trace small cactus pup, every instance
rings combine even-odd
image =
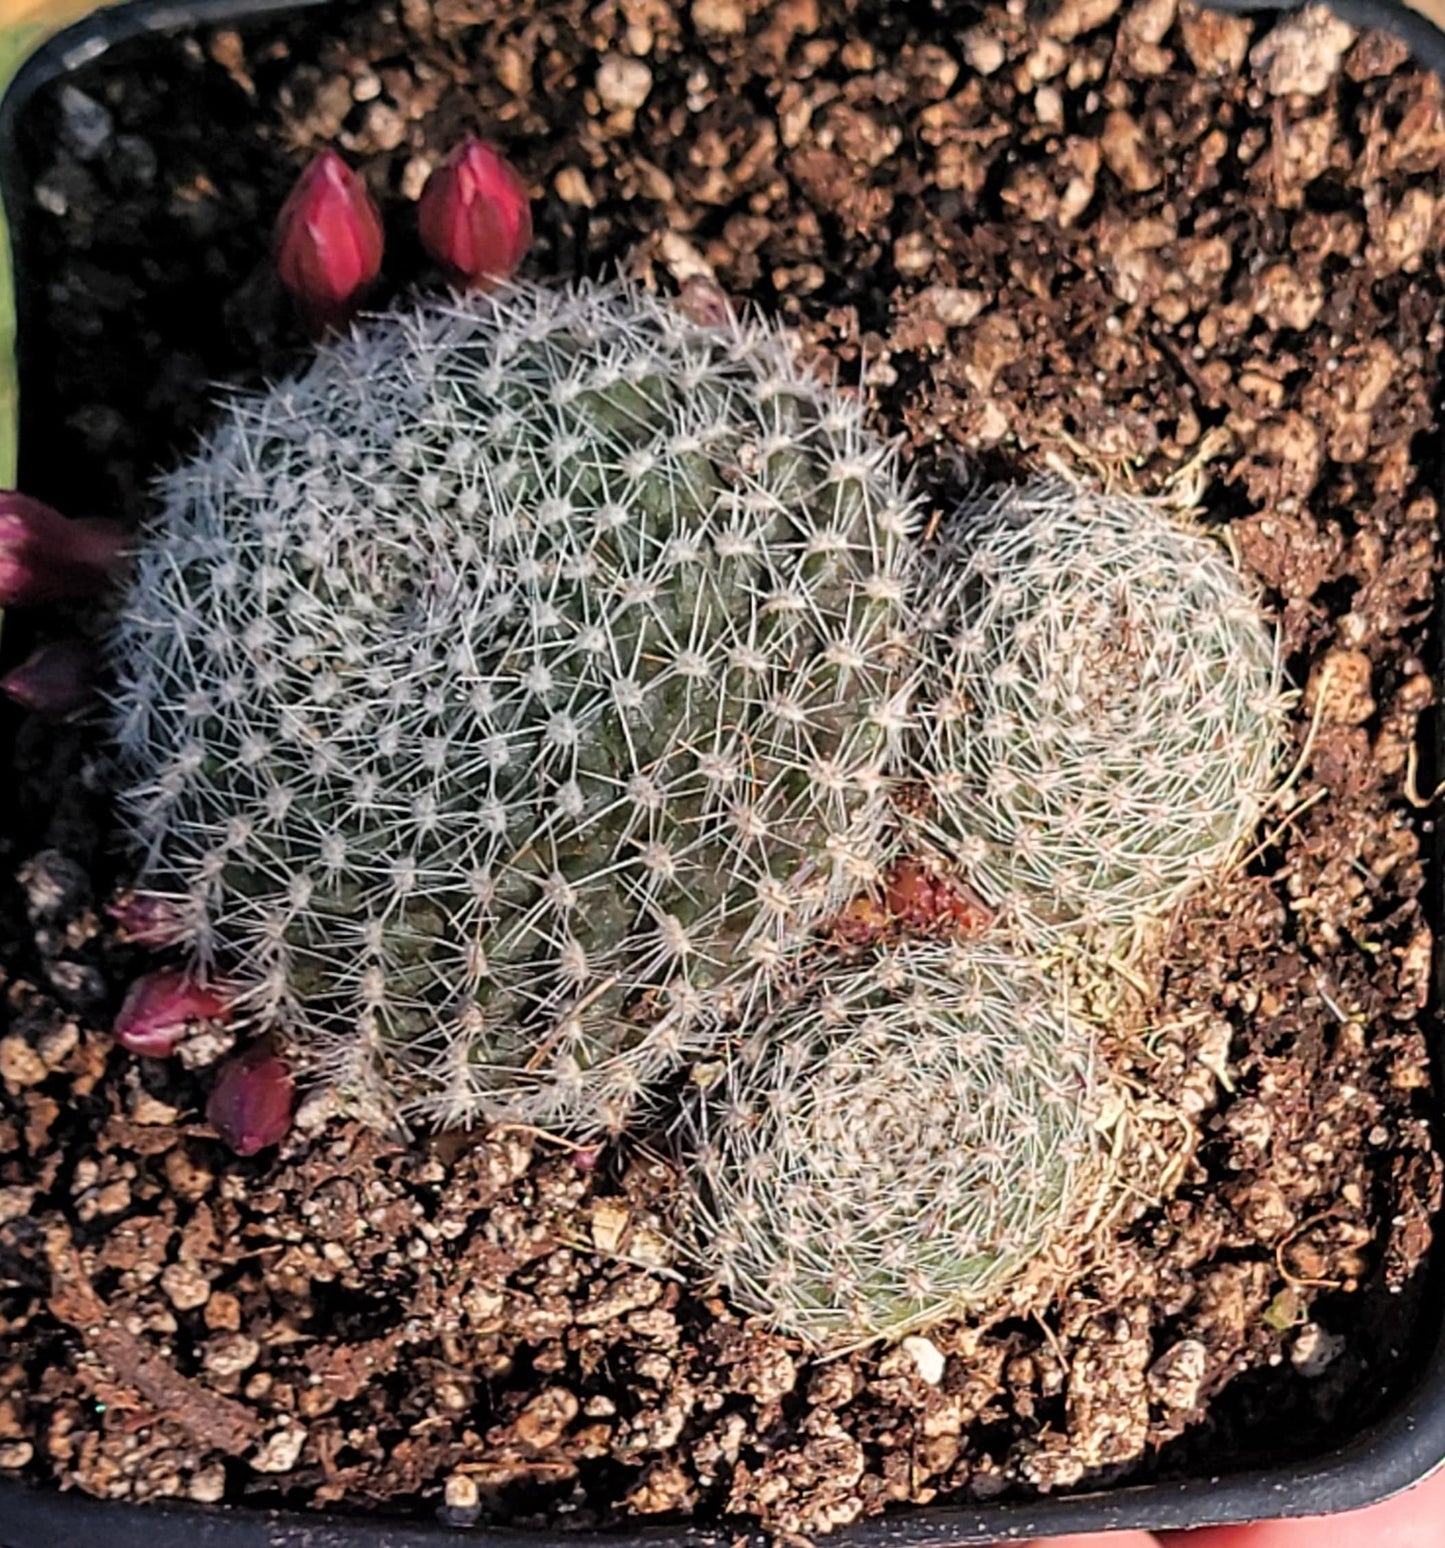
[[[276,1034],[300,1077],[324,1081],[377,1124],[518,1121],[585,1136],[621,1127],[642,1090],[758,986],[797,939],[877,876],[888,832],[888,773],[907,713],[903,556],[915,509],[890,448],[865,431],[862,405],[801,369],[781,334],[758,322],[706,328],[626,285],[583,283],[571,289],[518,285],[376,318],[322,349],[304,376],[231,404],[199,452],[173,475],[139,546],[135,579],[110,641],[120,802],[136,850],[139,893],[168,900],[187,919],[193,970],[237,983],[238,1023]]]
[[[917,836],[958,866],[990,902],[1031,921],[1112,931],[1169,911],[1193,886],[1225,870],[1255,828],[1275,786],[1287,719],[1277,638],[1256,594],[1219,544],[1152,501],[1098,492],[1053,476],[969,495],[915,577],[925,664],[911,762],[928,796],[915,820]]]
[[[898,1337],[952,1316],[983,1318],[1026,1307],[1042,1285],[1078,1271],[1111,1197],[1110,1170],[1097,1129],[1107,1087],[1085,1030],[1071,1021],[1053,983],[991,942],[945,945],[913,939],[878,956],[827,967],[799,1003],[779,1008],[743,1045],[694,1073],[704,1084],[685,1102],[680,1132],[687,1163],[686,1218],[698,1265],[740,1306],[823,1351]]]

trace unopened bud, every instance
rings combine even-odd
[[[279,1142],[291,1128],[295,1090],[289,1065],[263,1040],[233,1057],[223,1064],[207,1104],[206,1117],[222,1140],[239,1156],[250,1156]]]
[[[160,1058],[170,1054],[196,1021],[227,1021],[230,1002],[215,988],[203,985],[179,970],[163,969],[138,978],[130,987],[112,1030],[117,1043],[134,1054]]]
[[[0,607],[37,604],[66,598],[93,595],[105,589],[124,555],[125,534],[118,524],[105,519],[67,519],[47,505],[14,491],[0,492]]]
[[[907,928],[924,932],[939,932],[957,937],[978,935],[994,923],[994,911],[967,885],[948,877],[931,875],[918,861],[905,858],[892,868],[885,881],[885,904],[888,914]]]
[[[61,640],[42,645],[0,680],[0,691],[24,709],[52,718],[63,718],[85,707],[93,699],[94,652],[80,640]]]
[[[179,907],[173,900],[159,895],[127,891],[120,894],[106,905],[106,912],[115,923],[118,937],[123,943],[159,947],[175,945],[186,939],[190,932],[187,922]]]
[[[499,151],[470,135],[429,178],[418,206],[419,233],[426,251],[462,286],[484,289],[515,273],[533,238],[529,191],[519,174]]]
[[[306,327],[315,338],[344,327],[354,315],[363,294],[380,272],[384,238],[380,215],[363,182],[338,154],[328,148],[315,158],[300,177],[280,212],[275,228],[274,255],[277,274],[293,298]]]
[[[715,280],[705,275],[695,273],[681,283],[678,299],[679,309],[694,323],[707,328],[721,328],[735,322],[735,313],[727,294]]]

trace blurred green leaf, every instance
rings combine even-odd
[[[0,0],[0,96],[8,90],[17,72],[31,53],[52,35],[116,0]],[[16,377],[13,264],[8,224],[0,210],[0,486],[13,487],[16,478],[18,446],[18,385]]]

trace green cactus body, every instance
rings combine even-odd
[[[504,1118],[587,1133],[621,1124],[645,1087],[749,996],[808,927],[875,876],[887,813],[887,775],[907,714],[907,685],[900,676],[904,553],[914,508],[889,450],[864,431],[861,405],[802,373],[780,336],[758,325],[706,329],[627,287],[584,284],[569,290],[522,286],[373,320],[350,339],[326,346],[304,377],[229,406],[215,435],[166,485],[164,507],[141,538],[134,582],[113,638],[121,800],[142,865],[138,885],[184,904],[198,964],[234,977],[254,1018],[285,1030],[296,1058],[375,1120],[453,1125]]]
[[[1286,719],[1277,643],[1255,596],[1216,543],[1184,526],[1156,504],[1044,478],[967,498],[937,551],[921,565],[915,581],[927,666],[920,684],[919,733],[910,752],[914,771],[930,798],[915,823],[916,837],[946,854],[991,898],[1034,922],[1112,929],[1166,912],[1191,888],[1227,866],[1256,826],[1274,785]]]
[[[682,1137],[691,1156],[688,1207],[701,1266],[741,1305],[818,1348],[839,1348],[905,1332],[997,1304],[1061,1242],[1073,1243],[1092,1226],[1106,1169],[1095,1127],[1104,1087],[1085,1036],[1038,972],[992,945],[948,946],[913,940],[879,959],[827,968],[802,1000],[765,1021],[685,1108]]]

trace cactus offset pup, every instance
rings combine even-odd
[[[1107,1198],[1108,1169],[1095,1128],[1106,1086],[1085,1030],[1072,1022],[1054,988],[1039,972],[988,943],[952,947],[915,940],[871,960],[833,966],[803,998],[764,1021],[684,1110],[683,1136],[694,1159],[688,1175],[697,1260],[737,1303],[817,1347],[832,1348],[903,1335],[915,1327],[997,1306],[1060,1252],[1072,1267]]]
[[[1168,912],[1189,890],[1223,871],[1253,831],[1274,788],[1286,720],[1278,644],[1255,595],[1219,545],[1154,502],[1099,492],[1052,477],[970,495],[913,576],[925,659],[910,761],[930,799],[914,826],[917,843],[941,851],[994,903],[1028,926],[1116,930]]]

